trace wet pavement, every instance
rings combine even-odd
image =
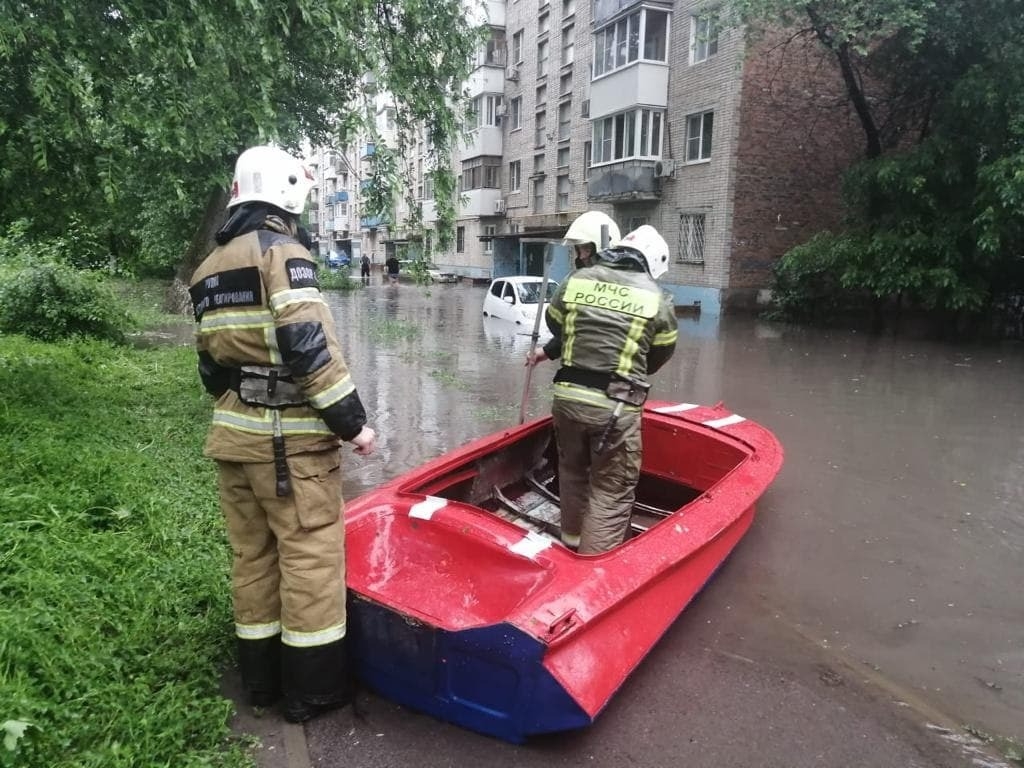
[[[294,734],[271,712],[256,720],[243,710],[239,727],[262,738],[261,765],[431,766],[563,766],[944,766],[999,765],[1001,750],[971,738],[973,733],[1024,739],[1024,478],[1024,349],[1020,344],[958,345],[783,326],[749,319],[680,318],[680,340],[674,358],[653,379],[654,398],[725,406],[772,429],[786,449],[786,465],[763,501],[751,530],[706,590],[683,614],[588,730],[536,739],[519,748],[450,726],[363,692],[356,711],[347,709],[306,725],[308,757],[296,753]],[[380,440],[376,456],[346,460],[347,499],[482,434],[518,423],[530,329],[481,317],[485,287],[456,284],[421,287],[403,283],[329,295],[346,355]],[[547,413],[552,364],[536,368],[527,405],[530,417]]]

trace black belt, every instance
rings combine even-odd
[[[606,391],[615,374],[563,365],[556,373],[554,381],[574,384],[602,391]]]

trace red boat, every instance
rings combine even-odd
[[[534,734],[590,725],[623,682],[715,572],[751,525],[756,503],[782,466],[783,450],[770,431],[723,408],[649,402],[642,415],[643,463],[629,539],[612,552],[581,557],[558,542],[557,462],[550,417],[485,437],[428,463],[349,503],[346,513],[350,648],[357,674],[368,687],[397,702],[476,731],[517,743]]]

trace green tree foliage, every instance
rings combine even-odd
[[[865,160],[848,172],[843,189],[849,215],[844,231],[820,236],[788,253],[777,266],[776,296],[785,315],[822,318],[865,298],[875,305],[895,298],[927,309],[964,314],[981,313],[1006,294],[1024,290],[1024,23],[1020,0],[854,0],[802,3],[779,0],[739,0],[735,5],[748,20],[808,28],[833,56],[865,133]]]
[[[366,120],[366,111],[347,103],[370,72],[404,107],[403,119],[426,124],[440,153],[448,152],[457,129],[454,112],[478,33],[464,22],[464,6],[457,0],[267,0],[197,0],[187,3],[75,0],[0,0],[0,148],[0,227],[26,216],[40,237],[64,231],[74,215],[91,224],[102,242],[125,264],[165,268],[180,259],[207,206],[211,188],[226,186],[235,155],[249,144],[273,140],[293,149],[303,137],[317,144],[345,143]]]

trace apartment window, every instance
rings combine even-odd
[[[517,160],[509,163],[509,192],[519,192],[521,188],[521,160]]]
[[[592,155],[592,142],[588,141],[584,143],[583,158],[583,177],[585,181],[590,178],[590,170]]]
[[[599,164],[631,158],[660,158],[662,150],[662,130],[663,112],[649,109],[637,109],[599,119],[593,121],[593,151],[592,164]]]
[[[535,116],[535,147],[541,147],[545,145],[546,135],[546,112],[542,110],[537,112]]]
[[[509,116],[510,130],[517,130],[522,128],[522,98],[519,96],[511,98],[510,102],[510,114]]]
[[[548,13],[544,13],[538,17],[538,35],[542,35],[548,33],[550,26]]]
[[[706,60],[718,52],[718,41],[719,29],[712,16],[691,16],[690,64],[695,64]]]
[[[547,40],[538,41],[537,48],[537,77],[542,77],[547,75],[547,65],[549,53],[549,44]]]
[[[460,185],[462,191],[484,188],[501,189],[500,176],[501,158],[497,156],[483,156],[463,161]]]
[[[560,80],[559,95],[567,95],[572,93],[573,87],[573,75],[572,71],[562,74]]]
[[[428,173],[424,178],[423,189],[423,199],[428,200],[432,200],[434,197],[434,181],[432,173]]]
[[[712,148],[713,124],[713,112],[709,112],[687,116],[686,158],[688,162],[697,162],[710,159]]]
[[[342,217],[346,217],[348,214],[348,204],[344,202],[337,205],[337,213]]]
[[[574,60],[574,25],[568,25],[562,29],[562,41],[561,64],[563,66],[572,64]]]
[[[543,153],[534,155],[533,174],[535,176],[544,174],[544,167],[545,155]]]
[[[489,254],[493,253],[493,238],[497,231],[497,227],[493,225],[484,225],[484,234],[485,238],[483,245],[483,250],[485,254]]]
[[[570,180],[568,175],[561,175],[557,177],[556,195],[556,209],[559,211],[564,211],[569,209]]]
[[[340,176],[340,183],[342,188],[347,189],[349,188],[349,177],[348,172],[342,172]]]
[[[523,30],[519,30],[513,34],[512,38],[511,59],[514,64],[521,64],[523,61],[522,52],[523,54]]]
[[[575,13],[576,1],[574,0],[563,0],[562,5],[562,13],[563,17],[567,17],[572,15]]]
[[[569,167],[570,157],[570,147],[566,146],[558,149],[557,154],[557,167],[561,169]]]
[[[540,84],[536,89],[536,106],[540,106],[546,103],[547,92],[547,88],[546,84]]]
[[[593,76],[596,78],[640,60],[667,62],[668,11],[643,8],[606,26],[595,33],[594,44]]]
[[[558,137],[559,141],[569,140],[571,133],[572,104],[570,100],[560,103],[558,110],[558,118],[559,122],[558,131]]]
[[[487,65],[504,67],[506,63],[506,43],[504,30],[492,29],[490,38],[485,45],[482,63]]]
[[[504,98],[500,95],[492,94],[484,94],[473,99],[471,103],[471,114],[469,125],[470,130],[486,126],[495,126],[499,124],[498,109],[501,105]]]
[[[683,263],[700,264],[704,263],[705,229],[705,213],[680,213],[680,237],[677,262]]]
[[[459,225],[456,230],[456,250],[459,254],[465,252],[465,227]]]
[[[534,179],[533,184],[533,207],[534,213],[539,213],[543,212],[544,206],[544,180],[542,176],[541,178]]]

